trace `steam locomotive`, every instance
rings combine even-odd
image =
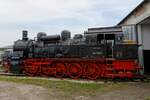
[[[72,39],[71,36],[71,32],[67,30],[61,31],[61,35],[48,35],[43,32],[38,33],[34,39],[28,39],[28,31],[23,31],[22,35],[22,39],[14,42],[13,48],[13,52],[9,56],[5,57],[5,62],[4,66],[7,72],[23,74],[30,76],[44,76],[48,77],[50,76],[54,76],[59,78],[68,77],[75,79],[80,78],[94,79],[103,78],[128,78],[141,77],[142,67],[139,66],[138,61],[138,44],[125,44],[123,41],[123,35],[117,34],[104,34],[92,35],[92,36],[84,34],[84,35],[80,34],[76,34]]]

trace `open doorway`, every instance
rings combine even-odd
[[[150,76],[150,57],[149,59],[150,55],[150,50],[145,50],[143,51],[144,61],[144,70],[145,74],[149,74]]]

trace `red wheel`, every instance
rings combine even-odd
[[[49,67],[47,66],[41,66],[41,71],[40,75],[44,77],[48,77],[50,74],[48,70]]]
[[[99,69],[99,77],[103,78],[105,75],[105,70],[106,66],[103,64],[97,64],[97,65]]]
[[[36,66],[31,65],[33,66],[30,65],[27,65],[26,64],[24,73],[29,76],[34,76],[38,75],[38,68],[40,67]]]
[[[30,66],[25,66],[24,69],[24,74],[28,76],[34,76],[34,74],[31,74],[30,71]]]
[[[56,72],[55,77],[59,78],[63,78],[66,73],[66,68],[64,64],[62,63],[56,63],[52,65],[56,70]]]
[[[31,74],[30,73],[30,69],[31,65],[30,61],[29,63],[27,59],[26,61],[24,61],[23,73],[28,76],[35,76]]]
[[[68,67],[68,75],[73,79],[77,79],[81,77],[82,73],[82,66],[81,68],[80,64],[75,63],[71,63]]]
[[[99,69],[97,65],[92,63],[87,65],[86,74],[88,79],[92,80],[96,80],[99,76]]]

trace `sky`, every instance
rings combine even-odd
[[[40,32],[44,32],[48,34],[49,35],[60,34],[62,30],[70,30],[72,34],[81,34],[89,28],[94,27],[103,27],[116,25],[118,23],[130,12],[139,4],[144,0],[0,0],[0,47],[6,46],[8,45],[12,45],[14,41],[19,40],[22,36],[22,30],[28,30],[29,32],[29,37],[33,39],[39,31]]]

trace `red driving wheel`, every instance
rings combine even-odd
[[[66,72],[66,68],[64,64],[62,63],[56,63],[52,65],[56,70],[55,77],[59,78],[63,78],[65,76]]]
[[[88,79],[92,80],[96,80],[99,76],[99,69],[97,65],[93,63],[89,63],[88,65],[87,63],[86,74]]]
[[[73,79],[77,79],[81,77],[82,73],[82,66],[81,68],[80,64],[76,63],[71,63],[68,67],[68,73],[69,77],[71,77]]]

